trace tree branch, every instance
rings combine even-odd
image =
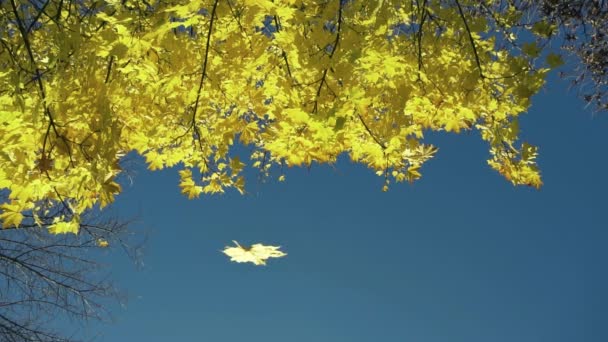
[[[469,27],[462,8],[459,1],[455,0],[455,2],[458,8],[459,13],[463,21],[466,30],[468,35],[469,40],[471,44],[474,54],[475,59],[479,72],[481,79],[485,78],[482,68],[480,60],[472,33]]]

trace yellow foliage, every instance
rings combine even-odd
[[[455,132],[477,129],[490,146],[490,165],[514,184],[541,185],[534,147],[517,143],[517,117],[526,110],[532,96],[543,84],[546,70],[531,68],[528,57],[496,47],[497,34],[483,18],[473,17],[465,10],[477,2],[460,0],[458,6],[432,0],[418,6],[405,6],[398,0],[315,1],[311,0],[225,0],[165,1],[142,7],[140,2],[82,1],[63,7],[60,1],[48,1],[44,15],[59,13],[60,24],[26,25],[39,14],[33,2],[15,0],[19,10],[15,12],[7,1],[0,4],[0,27],[11,27],[1,31],[0,71],[0,190],[10,194],[0,211],[3,228],[21,225],[25,212],[47,211],[54,206],[65,206],[70,214],[48,227],[52,233],[78,232],[78,215],[96,205],[105,206],[122,190],[115,179],[120,173],[119,160],[130,151],[145,156],[149,169],[156,170],[181,164],[180,189],[189,199],[204,194],[221,193],[230,187],[245,192],[244,164],[234,152],[234,143],[247,145],[252,166],[266,176],[275,167],[332,163],[343,153],[386,178],[383,190],[393,181],[413,181],[421,177],[421,167],[438,149],[422,142],[425,130]],[[519,19],[509,5],[494,14],[506,29]],[[551,27],[535,25],[534,33],[548,35]],[[527,48],[533,56],[538,49]]]

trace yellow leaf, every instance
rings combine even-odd
[[[105,248],[109,246],[109,242],[107,240],[100,238],[96,241],[97,246],[102,247],[100,248]]]
[[[18,227],[19,225],[22,221],[24,217],[21,213],[22,212],[6,211],[6,210],[0,214],[0,218],[2,221],[2,228]]]
[[[23,211],[33,208],[33,204],[26,202],[21,202],[14,200],[12,202],[0,204],[1,213],[0,214],[0,218],[2,221],[2,228],[18,227],[24,218],[22,214]]]
[[[192,171],[189,169],[179,170],[180,178],[180,183],[179,185],[182,190],[181,192],[186,195],[187,195],[189,199],[197,198],[203,192],[203,188],[195,183],[192,177]]]
[[[293,122],[298,123],[304,123],[308,121],[309,117],[308,113],[307,113],[300,109],[296,108],[290,108],[285,110],[284,109],[284,114],[292,120]]]
[[[230,257],[230,260],[238,263],[250,262],[256,265],[266,265],[266,260],[270,258],[277,258],[286,256],[287,254],[279,250],[281,246],[268,246],[261,244],[255,244],[248,248],[239,245],[237,241],[233,241],[237,247],[227,246],[223,251],[223,253]]]
[[[49,232],[53,234],[64,234],[68,233],[77,234],[79,230],[79,222],[76,220],[65,222],[67,221],[59,221],[54,223],[50,226],[49,227]]]

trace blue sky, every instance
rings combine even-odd
[[[428,135],[428,141],[438,145],[440,153],[423,168],[423,178],[414,184],[394,185],[388,193],[381,192],[382,180],[369,170],[342,159],[336,166],[288,170],[286,183],[260,183],[250,179],[246,197],[233,193],[190,201],[179,193],[177,171],[147,172],[142,168],[113,208],[122,217],[139,216],[139,225],[149,232],[143,269],[138,271],[124,256],[108,250],[100,260],[109,264],[114,280],[130,297],[125,308],[113,307],[115,323],[89,327],[91,334],[100,333],[100,342],[158,341],[341,342],[377,341],[388,342],[537,342],[608,341],[608,233],[606,229],[608,122],[606,114],[593,116],[564,84],[553,77],[544,91],[535,98],[531,111],[520,120],[524,140],[541,147],[539,160],[545,184],[541,191],[513,186],[486,166],[487,148],[476,133]],[[247,244],[258,242],[283,246],[289,256],[271,260],[266,267],[232,263],[219,251],[234,240]]]

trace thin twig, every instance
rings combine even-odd
[[[358,112],[357,115],[362,123],[366,130],[373,139],[378,145],[382,147],[382,149],[386,149],[386,145],[379,140],[373,133],[362,117]]]

